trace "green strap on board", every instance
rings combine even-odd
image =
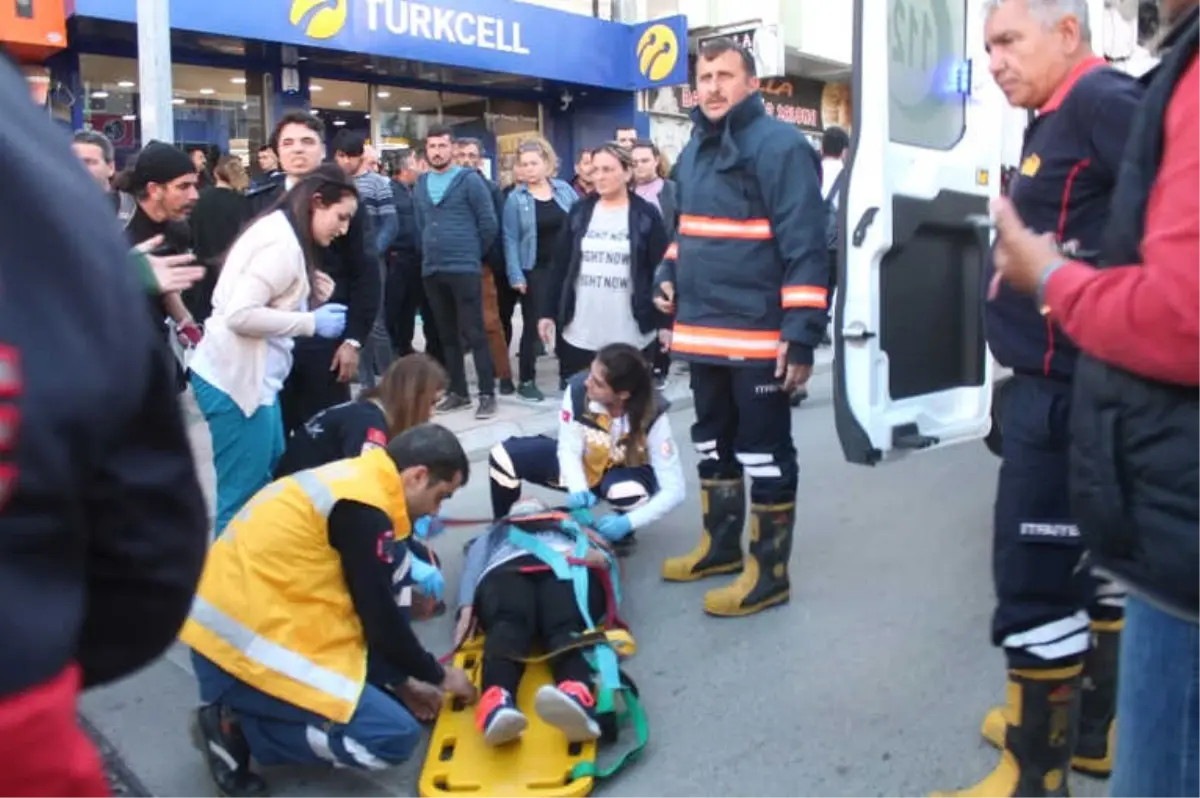
[[[608,765],[601,767],[594,761],[584,761],[576,764],[571,773],[571,780],[590,777],[599,780],[607,779],[621,770],[643,753],[649,739],[649,727],[647,717],[638,697],[632,689],[624,689],[624,695],[626,710],[618,715],[618,729],[628,721],[632,724],[636,737],[636,742],[630,749],[624,752]]]

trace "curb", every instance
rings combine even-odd
[[[101,758],[112,796],[134,798],[149,798],[153,795],[127,765],[117,750],[110,742],[83,713],[79,712],[77,716],[79,724],[95,746]]]

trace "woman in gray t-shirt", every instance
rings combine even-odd
[[[587,368],[600,348],[610,343],[625,343],[650,352],[656,341],[656,331],[664,320],[652,304],[653,274],[670,243],[658,209],[631,191],[632,160],[627,152],[616,145],[605,145],[594,151],[592,163],[595,192],[574,205],[554,259],[554,277],[549,281],[539,332],[548,344],[554,341],[556,329],[561,331],[556,344],[562,379]]]

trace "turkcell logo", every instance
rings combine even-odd
[[[531,50],[523,44],[521,24],[501,17],[456,10],[438,5],[400,0],[354,0],[356,13],[366,12],[366,29],[373,33],[384,32],[399,36],[406,35],[425,40],[529,56]],[[302,29],[307,37],[318,40],[331,38],[341,31],[347,20],[350,0],[293,0],[290,18],[292,24]]]
[[[313,39],[322,40],[332,38],[344,27],[347,17],[349,0],[335,0],[331,3],[327,0],[293,0],[289,18],[291,24],[302,29],[306,36]]]
[[[651,82],[659,82],[671,74],[679,58],[679,45],[676,35],[667,25],[655,24],[645,30],[637,44],[636,54],[639,72]]]

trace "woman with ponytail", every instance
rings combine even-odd
[[[522,480],[568,491],[568,505],[573,509],[589,508],[604,498],[618,511],[599,520],[596,530],[612,543],[626,541],[632,531],[656,521],[678,506],[686,496],[684,478],[668,417],[669,403],[654,386],[651,368],[638,348],[624,342],[601,347],[586,371],[572,378],[564,395],[557,440],[546,436],[513,437],[494,447],[488,460],[494,518],[505,517],[520,495]]]

